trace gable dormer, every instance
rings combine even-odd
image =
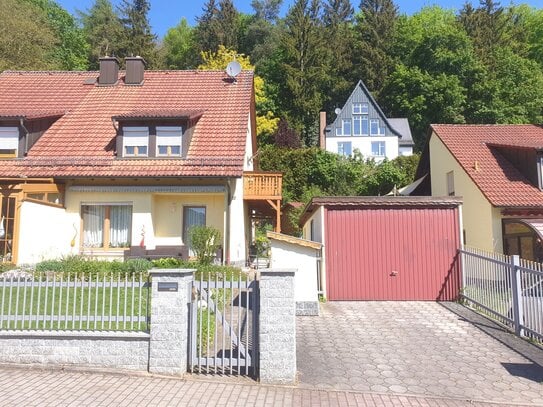
[[[186,158],[196,123],[204,112],[198,111],[185,111],[181,112],[137,112],[114,116],[112,119],[116,125],[117,132],[116,137],[116,153],[118,158],[166,158],[170,159],[181,158]]]
[[[491,149],[496,151],[506,159],[512,165],[533,185],[543,190],[543,161],[543,151],[530,147],[515,146],[492,144],[488,144]]]

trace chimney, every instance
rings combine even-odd
[[[126,67],[125,84],[128,85],[142,85],[144,80],[144,74],[146,62],[141,56],[137,56],[135,57],[129,57],[125,58]]]
[[[119,62],[116,57],[106,57],[99,58],[100,70],[98,84],[106,86],[107,85],[111,86],[116,84],[118,80]]]
[[[326,114],[325,110],[320,112],[319,121],[319,147],[324,150],[326,149],[325,137],[326,135]]]

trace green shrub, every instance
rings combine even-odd
[[[198,261],[201,264],[210,264],[215,257],[217,251],[221,245],[221,237],[220,233],[216,228],[208,226],[199,225],[197,226],[192,226],[189,231],[190,246],[195,253]]]

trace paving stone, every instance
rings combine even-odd
[[[330,302],[323,305],[321,317],[301,317],[297,318],[298,344],[297,359],[301,386],[313,386],[304,379],[303,371],[312,372],[312,383],[329,383],[337,389],[355,389],[357,382],[370,391],[391,394],[415,393],[430,396],[446,396],[461,400],[484,400],[501,403],[532,403],[543,398],[543,350],[507,333],[498,326],[458,304],[450,303],[418,302]],[[341,362],[345,375],[336,375],[337,363]],[[304,341],[299,338],[317,336],[316,340]],[[318,361],[307,356],[319,355]]]

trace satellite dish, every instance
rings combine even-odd
[[[338,115],[341,113],[341,109],[340,108],[336,108],[335,110],[335,114]]]
[[[235,60],[227,64],[226,71],[227,75],[233,78],[235,78],[241,72],[242,68],[239,62]]]

